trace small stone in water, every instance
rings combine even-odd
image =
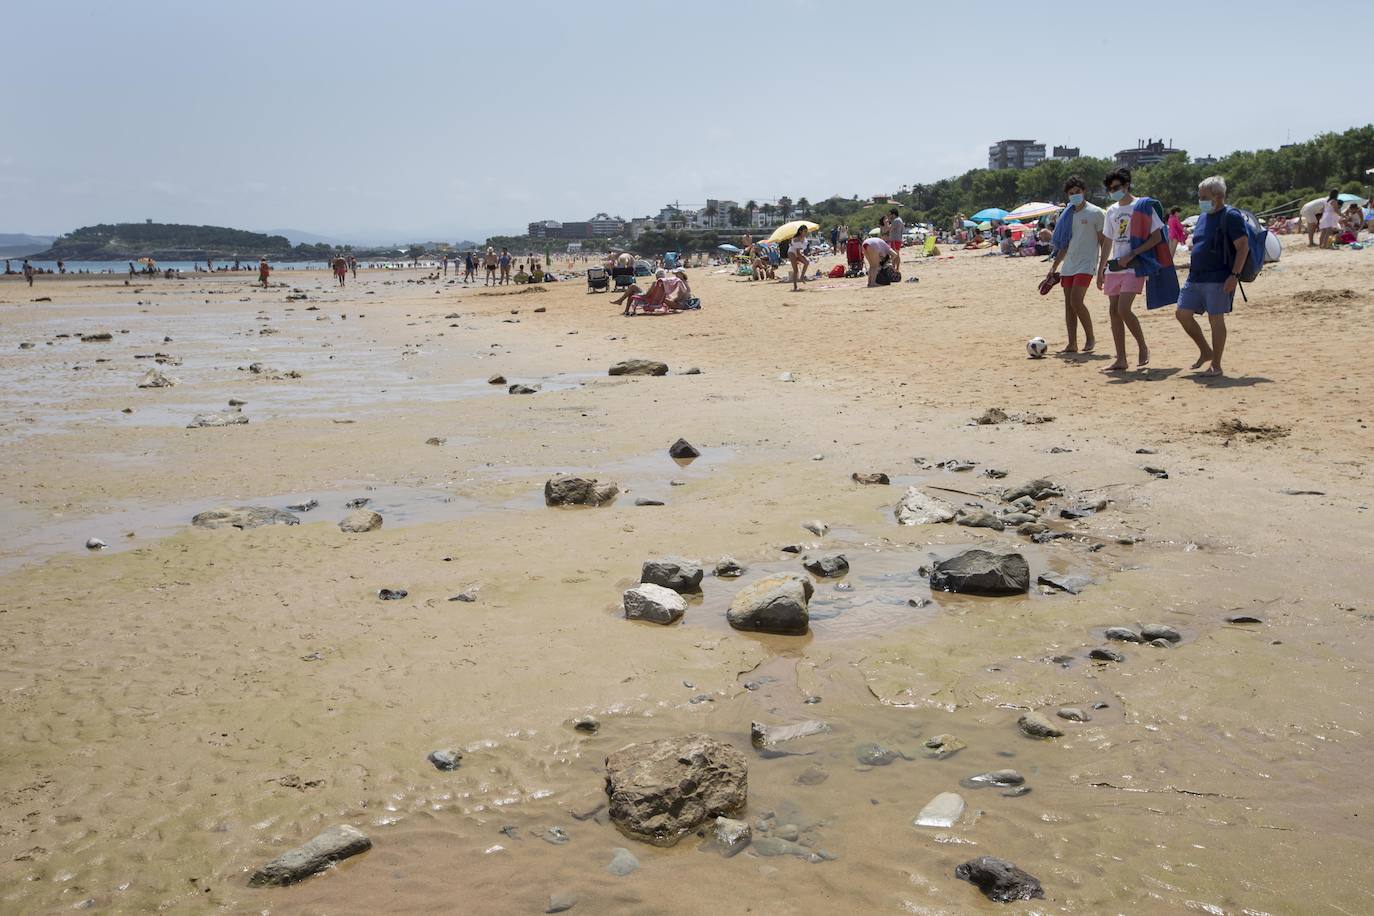
[[[956,793],[947,792],[939,794],[922,809],[913,822],[915,826],[926,827],[952,827],[962,816],[966,807],[963,798]]]
[[[860,764],[871,766],[885,766],[900,758],[902,754],[873,743],[860,744],[856,749],[856,758]]]
[[[1114,650],[1103,647],[1091,649],[1089,656],[1090,658],[1101,661],[1122,662],[1126,661],[1124,655]]]
[[[570,837],[562,827],[556,826],[551,826],[538,835],[545,841],[555,845],[562,845],[570,842]]]
[[[999,794],[1005,797],[1012,798],[1024,796],[1032,791],[1030,786],[1023,785],[1018,785],[1007,789]]]
[[[627,848],[618,847],[613,850],[613,857],[606,870],[613,875],[620,876],[628,875],[639,869],[639,862],[636,858]]]
[[[550,895],[548,904],[544,912],[547,914],[552,914],[564,912],[573,908],[576,904],[578,900],[576,894],[569,892],[558,892]]]
[[[1081,709],[1072,707],[1060,708],[1057,712],[1058,717],[1071,721],[1086,722],[1091,721],[1091,716]]]
[[[85,542],[86,549],[95,551],[103,549],[107,546],[106,542],[98,538],[92,537]]]
[[[452,771],[458,767],[462,757],[460,752],[449,749],[433,750],[427,755],[427,759],[440,771]]]
[[[1247,614],[1234,614],[1228,615],[1224,618],[1226,622],[1234,624],[1262,624],[1263,620],[1259,617]]]
[[[1124,627],[1115,626],[1107,628],[1104,634],[1107,639],[1111,640],[1124,641],[1138,643],[1143,641],[1140,635],[1134,631]]]
[[[1003,787],[1018,786],[1024,783],[1024,777],[1017,770],[1005,769],[978,774],[961,780],[960,784],[966,788],[976,788],[988,786],[996,786]]]
[[[966,743],[955,736],[948,734],[942,734],[930,738],[925,741],[923,747],[923,755],[935,759],[946,759],[966,747]]]
[[[387,588],[383,588],[378,591],[378,598],[381,600],[398,600],[407,597],[409,591],[399,588],[395,589]]]
[[[573,720],[572,725],[574,730],[588,734],[596,734],[599,730],[601,726],[600,722],[595,717],[589,716],[582,716]]]
[[[1145,624],[1141,630],[1141,635],[1146,640],[1164,639],[1170,642],[1179,642],[1182,638],[1180,632],[1172,626],[1161,624]]]

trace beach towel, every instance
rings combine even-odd
[[[1159,242],[1151,249],[1138,254],[1132,263],[1135,276],[1147,278],[1146,293],[1146,306],[1148,310],[1175,305],[1179,299],[1180,288],[1166,231],[1161,231]],[[1132,249],[1143,245],[1151,233],[1152,216],[1157,216],[1162,224],[1166,221],[1165,213],[1161,204],[1153,198],[1141,197],[1136,202],[1132,212],[1129,231]]]
[[[1051,245],[1055,253],[1066,250],[1071,241],[1073,232],[1072,219],[1073,208],[1070,204],[1059,215],[1052,237]]]

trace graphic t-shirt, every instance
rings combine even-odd
[[[1130,240],[1130,222],[1137,200],[1132,200],[1130,204],[1114,203],[1106,212],[1103,233],[1113,244],[1112,258],[1121,258],[1129,254],[1132,248]],[[1152,207],[1150,229],[1151,233],[1164,228],[1164,224]],[[1134,267],[1129,267],[1125,270],[1112,273],[1134,273]]]
[[[1060,269],[1062,275],[1095,274],[1097,266],[1100,236],[1104,233],[1105,215],[1103,210],[1090,203],[1085,203],[1082,210],[1070,210],[1067,217],[1073,221],[1072,237],[1066,251],[1066,255]]]

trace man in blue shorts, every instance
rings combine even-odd
[[[1203,375],[1207,377],[1223,376],[1222,358],[1227,337],[1225,316],[1232,310],[1233,297],[1249,252],[1249,242],[1241,215],[1225,204],[1227,189],[1224,179],[1214,175],[1200,183],[1198,196],[1201,215],[1194,231],[1189,274],[1179,296],[1176,317],[1194,343],[1198,346],[1200,355],[1191,368],[1197,370],[1210,363]],[[1208,314],[1212,337],[1210,346],[1196,319],[1196,314]]]

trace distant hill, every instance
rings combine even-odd
[[[318,256],[318,250],[306,245],[294,249],[287,237],[222,227],[151,223],[120,223],[83,227],[58,237],[47,250],[36,254],[37,258],[48,260],[129,260],[147,256],[159,260],[195,260],[269,257],[275,259],[308,258]]]
[[[267,235],[283,236],[293,245],[318,245],[341,246],[347,243],[343,240],[336,238],[324,236],[302,230],[290,229],[273,229],[265,231]]]
[[[50,246],[55,238],[50,236],[38,236],[21,233],[0,233],[0,258],[20,258],[30,256]]]

